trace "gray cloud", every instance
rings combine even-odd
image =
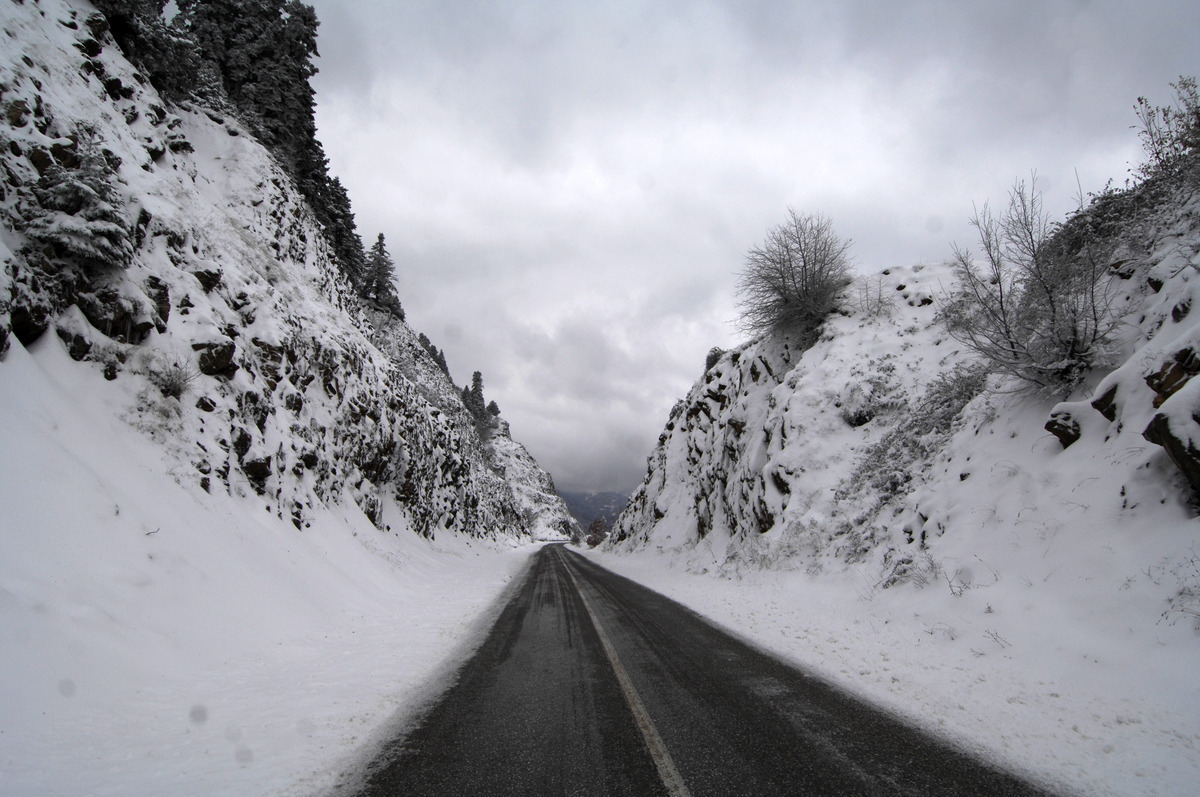
[[[1131,107],[1139,93],[1166,103],[1171,79],[1196,71],[1200,9],[1193,1],[973,3],[949,2],[509,2],[316,0],[321,26],[318,124],[332,167],[349,188],[365,238],[384,231],[397,262],[399,290],[412,323],[444,348],[460,383],[478,368],[519,438],[567,489],[627,489],[637,482],[668,409],[700,373],[707,348],[738,343],[733,289],[742,255],[790,207],[825,212],[854,243],[855,262],[862,271],[946,258],[951,241],[968,242],[971,204],[1002,198],[1014,177],[1036,169],[1053,212],[1068,211],[1078,190],[1096,191],[1139,157]]]

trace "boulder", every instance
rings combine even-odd
[[[260,496],[266,493],[266,482],[272,471],[272,459],[269,455],[263,457],[245,460],[242,464],[242,469],[250,483]]]
[[[1179,419],[1165,413],[1161,412],[1154,416],[1144,431],[1143,436],[1147,441],[1162,446],[1172,460],[1183,473],[1196,493],[1200,495],[1200,452],[1193,443],[1194,435],[1200,436],[1200,425],[1194,417],[1188,419],[1187,426],[1191,427],[1190,434],[1176,427],[1179,423]]]
[[[231,378],[240,367],[233,361],[236,350],[236,344],[231,340],[223,340],[204,343],[197,343],[192,345],[193,350],[199,353],[198,368],[203,375]]]
[[[1091,402],[1091,406],[1107,419],[1111,422],[1116,420],[1117,408],[1116,395],[1117,397],[1117,385],[1115,384]]]
[[[1074,417],[1070,410],[1056,408],[1052,412],[1044,427],[1048,431],[1055,435],[1059,440],[1064,450],[1080,439],[1081,433],[1080,424]]]
[[[1168,399],[1182,388],[1195,374],[1200,373],[1200,357],[1192,348],[1188,347],[1176,352],[1172,360],[1163,364],[1159,371],[1145,377],[1145,382],[1156,394],[1152,405],[1157,409]]]
[[[92,343],[82,335],[67,328],[59,327],[55,331],[66,346],[69,356],[76,361],[81,361],[89,354],[92,348]]]

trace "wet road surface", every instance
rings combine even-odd
[[[1039,795],[1045,792],[949,746],[719,630],[689,610],[556,544],[540,550],[520,587],[454,685],[407,736],[389,745],[371,768],[362,797],[468,795],[722,795]]]

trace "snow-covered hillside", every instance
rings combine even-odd
[[[936,318],[956,276],[948,266],[897,267],[860,280],[848,290],[844,312],[827,320],[819,340],[808,350],[770,337],[726,353],[674,408],[645,476],[599,557],[769,646],[932,727],[1059,787],[1090,794],[1191,794],[1200,778],[1200,623],[1200,578],[1194,488],[1180,468],[1196,468],[1200,424],[1195,380],[1200,318],[1193,310],[1200,281],[1200,191],[1183,187],[1124,225],[1110,282],[1114,308],[1124,319],[1111,368],[1095,373],[1071,401],[1058,404],[986,375]]]
[[[450,380],[403,321],[363,306],[346,284],[316,220],[289,177],[234,117],[195,105],[166,103],[123,57],[100,14],[82,0],[28,0],[0,4],[0,383],[0,791],[8,794],[163,793],[252,794],[331,786],[338,763],[415,694],[523,562],[530,543],[572,523],[545,473],[505,432],[482,436]],[[64,250],[83,266],[63,267]]]

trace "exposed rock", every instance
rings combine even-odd
[[[261,458],[247,459],[242,464],[242,469],[257,493],[262,496],[266,491],[266,483],[272,472],[272,459],[269,455]]]
[[[1162,446],[1175,464],[1183,473],[1196,493],[1200,495],[1200,452],[1193,443],[1193,435],[1200,436],[1200,425],[1193,416],[1190,420],[1192,434],[1182,434],[1173,427],[1172,417],[1160,412],[1154,416],[1144,431],[1143,436],[1147,441]]]
[[[1055,435],[1065,449],[1080,439],[1081,433],[1080,424],[1073,416],[1070,410],[1056,408],[1052,412],[1044,427],[1048,431]]]
[[[62,327],[58,327],[56,331],[59,337],[66,345],[69,356],[76,361],[81,361],[89,354],[92,348],[92,343],[82,335],[78,333]]]
[[[63,167],[69,169],[77,168],[80,164],[77,152],[78,143],[73,139],[68,138],[52,143],[50,149],[50,153],[56,162]]]
[[[95,293],[80,294],[78,304],[85,317],[94,328],[106,336],[120,342],[136,344],[144,340],[155,324],[142,309],[129,300],[121,297],[113,290],[106,289]]]
[[[203,375],[231,378],[240,367],[233,361],[236,350],[236,344],[231,340],[203,343],[197,343],[192,345],[193,350],[199,352],[198,368]]]
[[[48,329],[51,317],[49,308],[43,305],[32,305],[20,304],[13,307],[10,311],[10,324],[13,335],[24,345],[28,346],[37,340]]]
[[[1146,384],[1157,394],[1152,402],[1154,407],[1158,408],[1188,382],[1195,374],[1200,373],[1200,357],[1192,348],[1188,347],[1176,352],[1172,360],[1166,363],[1156,372],[1145,378]]]
[[[1091,402],[1091,406],[1107,419],[1111,422],[1116,420],[1117,410],[1116,398],[1118,389],[1115,384]]]
[[[8,104],[6,110],[6,114],[9,125],[14,128],[19,128],[24,127],[28,120],[30,113],[30,109],[25,99],[17,99]]]
[[[76,43],[76,48],[90,58],[94,58],[102,52],[102,47],[99,42],[92,38],[88,38]]]
[[[205,293],[209,293],[219,286],[221,282],[222,276],[220,272],[215,270],[196,270],[191,273],[195,276],[200,283]]]
[[[1172,320],[1177,323],[1181,322],[1189,314],[1191,306],[1191,298],[1185,298],[1179,302],[1172,308],[1171,313]]]
[[[155,276],[151,276],[147,280],[146,286],[148,294],[153,303],[162,326],[158,331],[163,332],[169,319],[171,308],[170,294],[168,286]]]
[[[43,176],[49,168],[55,161],[49,151],[41,147],[33,147],[29,150],[28,157],[29,161],[35,168],[40,176]]]

